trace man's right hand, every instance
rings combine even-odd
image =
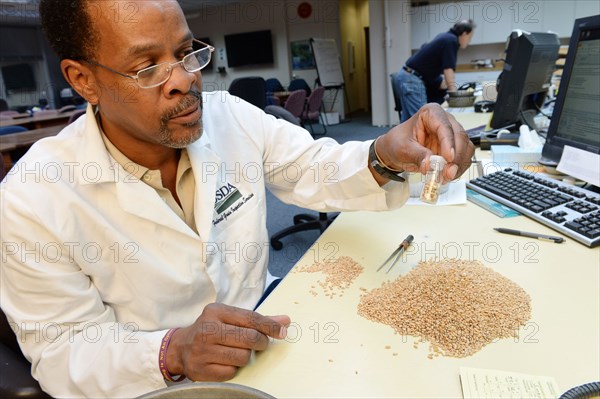
[[[184,375],[189,379],[195,381],[224,381],[234,377],[238,368],[247,364],[253,350],[261,351],[267,348],[270,337],[278,339],[284,339],[286,335],[286,328],[290,323],[290,318],[284,315],[267,317],[252,311],[215,303],[207,305],[197,320],[190,326],[175,331],[171,339],[167,352],[166,365],[171,375]]]

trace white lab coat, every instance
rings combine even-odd
[[[382,190],[375,182],[367,167],[368,143],[352,142],[341,146],[331,139],[313,140],[305,130],[272,117],[225,92],[204,93],[204,133],[201,139],[187,147],[196,183],[194,210],[198,234],[188,227],[148,185],[132,177],[110,157],[102,141],[91,106],[84,115],[57,136],[39,141],[13,168],[0,186],[2,263],[1,306],[16,331],[23,352],[32,363],[32,374],[47,392],[58,397],[132,397],[166,386],[158,367],[159,344],[168,328],[191,325],[209,302],[219,302],[251,309],[264,291],[269,242],[266,227],[265,186],[284,201],[315,210],[384,210],[403,205],[409,193],[405,184],[392,183]]]

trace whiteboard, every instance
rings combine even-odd
[[[327,87],[338,87],[344,85],[344,80],[337,45],[334,39],[321,39],[311,38],[310,40],[315,60],[317,71],[321,85]]]

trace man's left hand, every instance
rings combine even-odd
[[[475,148],[463,128],[452,115],[448,113],[438,104],[431,103],[424,106],[407,121],[391,129],[377,140],[376,147],[377,153],[385,165],[392,169],[425,174],[429,166],[429,156],[434,155],[441,155],[447,162],[443,172],[443,179],[447,182],[460,176],[470,167]]]

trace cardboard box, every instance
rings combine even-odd
[[[329,113],[321,113],[322,120],[326,122],[324,123],[329,126],[330,125],[336,125],[340,123],[339,117],[339,113],[337,112],[333,112]]]

